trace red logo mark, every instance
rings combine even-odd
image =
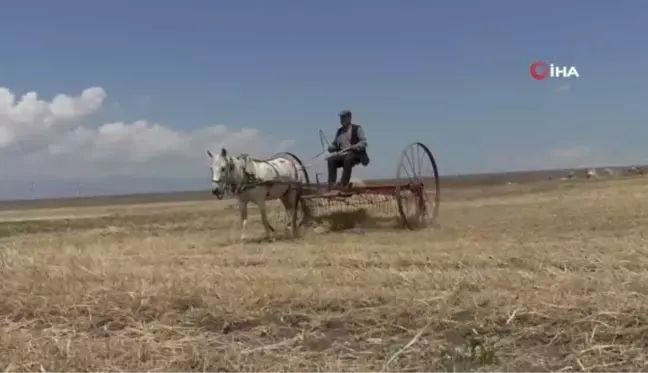
[[[531,63],[529,70],[531,77],[536,80],[542,80],[548,77],[550,73],[550,68],[549,64],[540,60],[538,60]]]

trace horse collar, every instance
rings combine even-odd
[[[226,161],[227,166],[229,169],[229,171],[232,171],[234,169],[235,165],[234,166],[234,161],[233,157],[229,156],[227,156]]]

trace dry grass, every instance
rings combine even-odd
[[[648,188],[641,179],[590,183],[495,187],[447,191],[439,222],[442,227],[412,233],[393,229],[369,229],[338,233],[309,233],[301,240],[238,244],[234,212],[224,208],[228,201],[36,211],[25,212],[26,221],[18,222],[17,213],[2,215],[0,226],[0,370],[125,370],[129,371],[340,370],[518,370],[647,370],[648,318],[648,249],[645,238],[648,221]],[[50,216],[49,220],[33,220],[34,216]]]

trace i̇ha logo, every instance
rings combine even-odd
[[[529,72],[532,78],[536,80],[543,80],[549,77],[554,78],[569,78],[574,77],[579,78],[579,74],[577,68],[574,66],[568,66],[558,65],[540,60],[532,62],[529,68]]]

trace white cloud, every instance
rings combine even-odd
[[[75,120],[91,114],[100,108],[106,96],[104,90],[99,87],[88,88],[77,97],[72,97],[60,94],[54,97],[50,103],[39,99],[36,92],[29,92],[25,94],[18,100],[10,90],[0,87],[0,151],[12,150],[24,144],[26,140],[38,140],[42,141],[53,134],[63,131],[74,125]]]
[[[225,145],[232,153],[248,152],[259,157],[266,156],[290,146],[290,141],[273,139],[255,129],[246,129],[235,130],[223,125],[216,125],[197,130],[187,131],[179,130],[166,125],[141,120],[130,123],[118,122],[90,125],[92,115],[100,109],[108,96],[102,87],[93,87],[85,90],[76,97],[60,94],[48,102],[39,98],[35,92],[26,93],[19,99],[8,89],[0,87],[0,155],[3,161],[0,165],[0,170],[5,180],[31,178],[91,178],[125,174],[151,177],[200,176],[204,173],[209,162],[205,152],[207,148],[218,149]]]

